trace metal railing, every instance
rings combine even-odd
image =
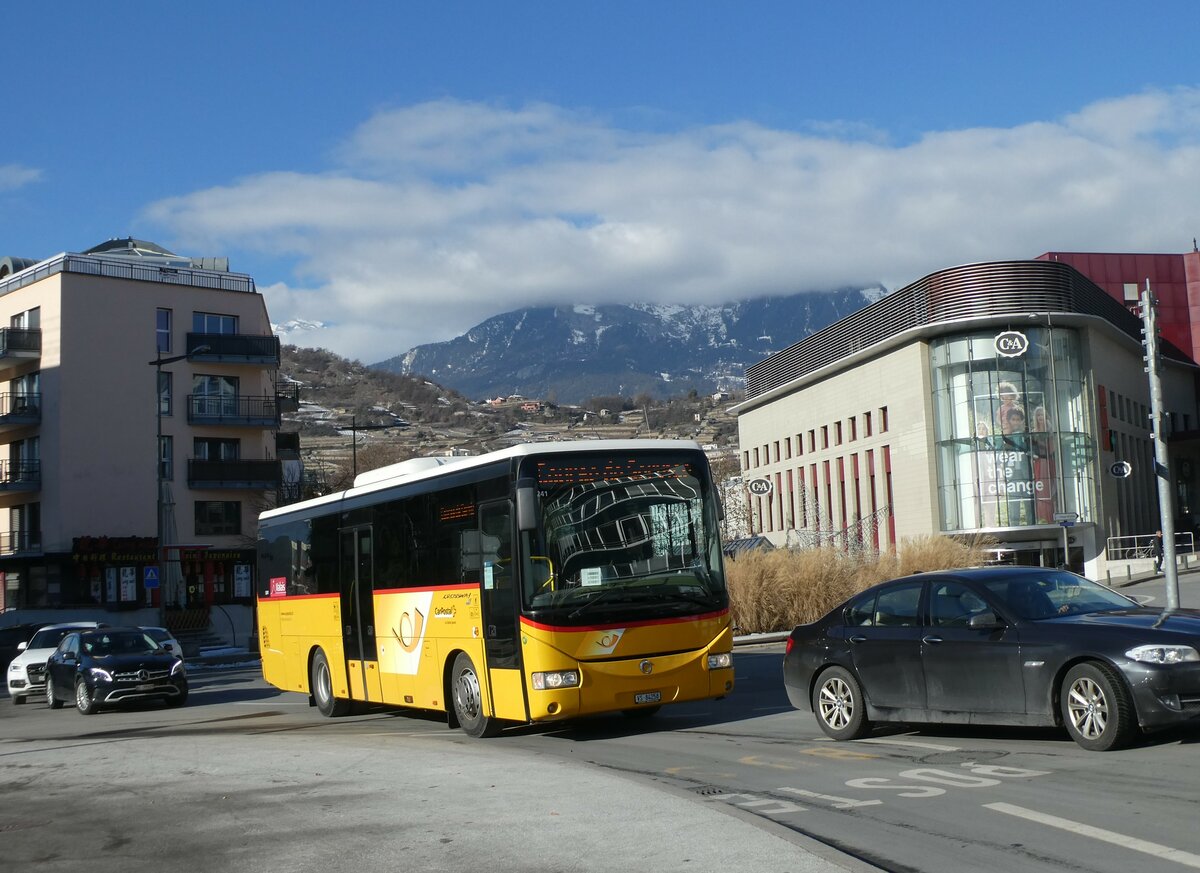
[[[0,328],[0,357],[18,356],[23,357],[33,357],[40,356],[42,345],[42,333],[40,329],[13,328]]]
[[[2,460],[0,464],[0,491],[9,490],[35,490],[40,487],[40,477],[41,466],[39,460]]]
[[[1108,561],[1144,559],[1152,558],[1155,534],[1143,534],[1108,537],[1106,544],[1106,557]],[[1195,535],[1191,532],[1176,532],[1174,539],[1176,554],[1195,553]]]
[[[5,392],[0,394],[0,424],[5,423],[3,419],[20,419],[35,422],[40,420],[41,414],[41,393],[22,392],[18,393]]]
[[[154,265],[81,254],[62,254],[0,279],[0,295],[24,287],[53,275],[65,272],[141,281],[161,282],[217,290],[256,293],[253,277],[244,274]]]
[[[227,396],[187,395],[187,419],[190,424],[203,424],[278,427],[280,422],[280,413],[278,401],[275,396]]]
[[[202,349],[189,354],[189,361],[210,361],[228,363],[241,363],[270,364],[278,368],[280,362],[281,346],[279,338],[273,335],[237,334],[217,334],[188,332],[185,347],[190,350]]]
[[[15,553],[28,552],[36,552],[41,550],[41,544],[40,531],[9,531],[0,533],[0,554],[10,555]]]
[[[281,463],[277,460],[215,460],[189,459],[187,473],[189,487],[228,488],[276,488],[281,480]]]

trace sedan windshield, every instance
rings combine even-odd
[[[84,651],[95,657],[103,657],[124,654],[143,654],[157,650],[157,644],[143,633],[137,632],[109,632],[111,633],[88,634],[83,637],[82,642]]]
[[[27,645],[27,649],[55,649],[61,641],[67,634],[71,632],[71,628],[49,628],[38,631],[32,638]]]
[[[1095,613],[1133,608],[1138,605],[1135,601],[1082,577],[1067,572],[1048,570],[1042,575],[1034,576],[1026,575],[998,578],[984,582],[984,586],[1017,617],[1028,620],[1038,620],[1064,615]]]

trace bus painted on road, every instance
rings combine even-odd
[[[345,715],[359,702],[447,712],[449,724],[475,736],[490,736],[508,724],[552,722],[610,712],[649,716],[665,704],[723,697],[733,689],[731,622],[718,531],[719,505],[705,456],[695,442],[656,440],[597,440],[523,445],[474,457],[417,458],[357,476],[351,489],[265,512],[260,516],[257,621],[264,679],[278,688],[305,693],[326,716]]]

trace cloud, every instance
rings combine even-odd
[[[331,325],[315,342],[368,363],[403,352],[416,344],[450,338],[492,315],[524,305],[617,302],[715,303],[761,295],[886,282],[893,288],[943,267],[964,262],[1032,257],[1051,250],[1182,251],[1200,227],[1200,89],[1146,92],[1090,105],[1069,116],[1011,127],[934,131],[901,146],[889,145],[885,136],[831,120],[798,133],[744,121],[663,132],[634,129],[545,103],[513,108],[444,100],[380,112],[349,134],[326,173],[271,172],[151,204],[146,217],[169,233],[178,251],[232,254],[291,264],[292,277],[257,276],[273,290],[267,299],[274,322],[300,317]]]
[[[26,167],[15,164],[0,164],[0,192],[15,190],[40,180],[42,176],[42,170]]]

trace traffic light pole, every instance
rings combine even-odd
[[[1166,416],[1163,408],[1157,316],[1157,299],[1153,296],[1148,279],[1141,300],[1146,369],[1150,386],[1152,439],[1154,444],[1155,469],[1162,535],[1163,563],[1166,588],[1167,610],[1177,610],[1180,604],[1175,544],[1173,497],[1164,427]]]

